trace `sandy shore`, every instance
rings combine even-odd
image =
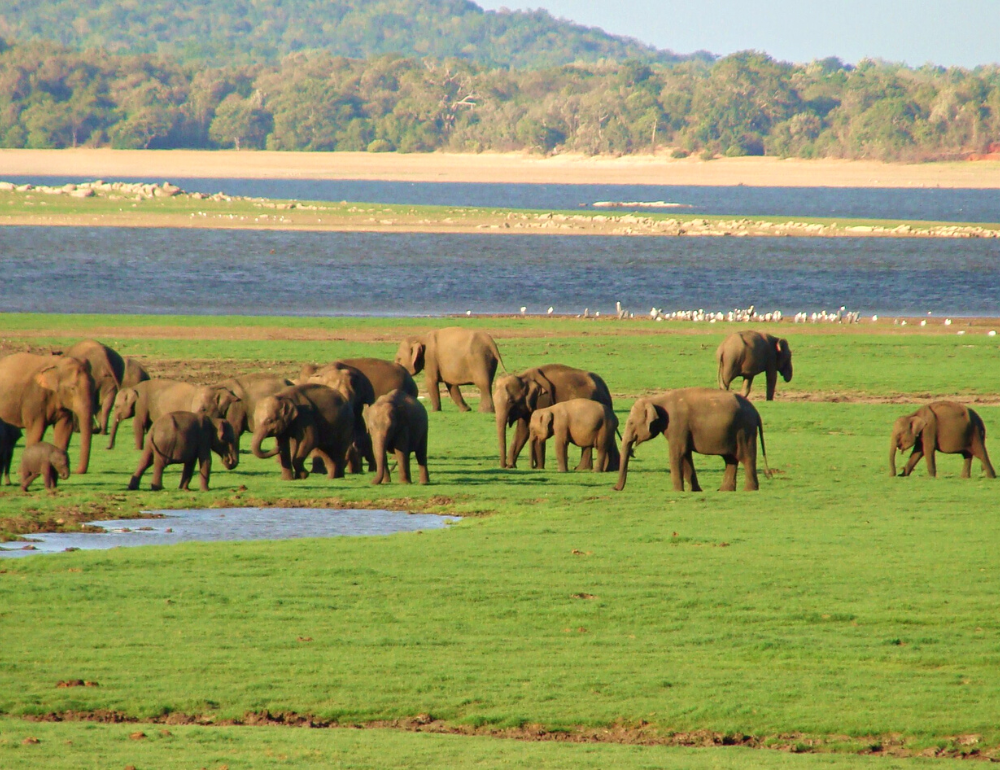
[[[23,150],[0,150],[0,179],[16,176],[68,176],[112,179],[139,178],[157,181],[190,178],[234,178],[440,182],[690,185],[718,186],[918,188],[922,187],[1000,189],[1000,162],[993,161],[908,164],[888,164],[871,161],[813,160],[762,158],[722,158],[708,162],[696,158],[674,159],[664,156],[633,156],[616,158],[563,155],[548,158],[522,154],[430,154],[310,153],[238,151],[130,151],[103,149]]]

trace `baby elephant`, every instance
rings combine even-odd
[[[420,474],[420,484],[429,484],[427,461],[428,418],[425,407],[415,398],[402,390],[397,389],[380,397],[368,409],[366,418],[377,467],[373,485],[391,481],[386,459],[387,451],[395,453],[402,483],[410,483],[410,453],[415,454]]]
[[[568,471],[567,448],[570,443],[585,449],[592,448],[597,450],[597,460],[593,467],[594,471],[618,471],[620,458],[616,443],[616,431],[618,427],[618,420],[612,408],[602,403],[588,399],[576,398],[537,410],[531,416],[529,431],[531,447],[537,468],[544,468],[545,458],[545,443],[548,438],[554,437],[559,472]]]
[[[901,475],[909,476],[921,458],[925,458],[929,477],[936,477],[935,452],[963,455],[964,461],[961,478],[970,478],[972,457],[978,459],[982,464],[984,475],[988,478],[995,478],[996,474],[990,462],[985,445],[986,431],[982,420],[976,412],[958,403],[947,401],[937,401],[922,407],[915,412],[897,419],[894,425],[891,441],[889,463],[890,475],[896,476],[895,454],[897,450],[904,451],[913,446],[913,451]]]
[[[238,450],[237,439],[232,425],[227,421],[189,412],[175,411],[162,416],[153,423],[146,437],[144,450],[135,473],[131,478],[128,490],[138,490],[142,475],[152,464],[154,468],[151,490],[161,490],[164,467],[171,464],[183,464],[180,485],[180,489],[187,490],[194,471],[195,462],[199,463],[200,485],[202,491],[207,491],[211,466],[211,451],[219,455],[225,468],[229,471],[238,465]]]
[[[69,464],[67,453],[50,443],[46,442],[39,442],[24,449],[20,465],[21,489],[26,492],[33,481],[40,476],[44,479],[45,489],[54,489],[58,486],[56,477],[65,480],[70,476]]]

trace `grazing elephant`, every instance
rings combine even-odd
[[[744,465],[746,491],[756,491],[759,487],[756,465],[756,445],[758,432],[766,467],[767,462],[762,421],[755,407],[743,396],[708,388],[686,388],[666,392],[647,398],[640,398],[634,403],[626,423],[620,451],[621,463],[616,490],[621,491],[625,486],[630,455],[633,447],[663,434],[669,443],[670,470],[674,491],[683,491],[686,481],[693,492],[701,491],[692,459],[692,453],[723,456],[726,466],[720,491],[735,491],[738,462]]]
[[[354,429],[355,437],[351,449],[348,454],[348,470],[352,473],[362,473],[361,457],[368,461],[369,471],[376,471],[376,463],[363,414],[365,407],[375,403],[376,397],[372,383],[365,374],[353,366],[339,362],[334,362],[315,371],[305,382],[326,385],[341,395],[351,403],[354,416]],[[320,471],[318,464],[314,463],[314,471]]]
[[[66,349],[63,354],[90,362],[91,373],[95,384],[95,411],[98,421],[98,433],[106,434],[108,430],[108,420],[116,396],[123,382],[126,368],[125,362],[118,352],[95,340],[83,340]]]
[[[396,390],[382,396],[368,409],[367,420],[377,464],[377,472],[372,484],[387,483],[391,481],[386,458],[388,450],[395,453],[402,483],[410,483],[410,452],[415,455],[419,470],[419,480],[421,484],[429,484],[427,461],[428,421],[426,409],[417,399],[401,390]]]
[[[128,490],[139,490],[141,477],[151,464],[154,468],[151,489],[156,492],[162,489],[162,478],[165,467],[172,464],[183,464],[179,488],[187,491],[197,461],[199,468],[201,491],[208,491],[211,466],[211,453],[215,452],[220,457],[225,468],[231,470],[237,467],[239,458],[237,438],[231,424],[226,421],[187,411],[175,411],[159,417],[153,424],[145,440],[145,446],[136,470],[129,482]]]
[[[325,465],[329,479],[344,476],[346,457],[354,439],[354,415],[351,403],[338,393],[321,384],[304,384],[287,388],[276,395],[265,398],[257,404],[254,417],[255,427],[251,449],[256,457],[264,459],[278,455],[284,480],[303,479],[309,477],[303,463],[314,450]],[[260,446],[267,437],[274,437],[278,445],[266,453]]]
[[[904,451],[913,446],[913,453],[900,475],[909,476],[921,458],[925,457],[929,476],[936,477],[935,451],[949,454],[962,454],[964,461],[961,478],[970,478],[972,458],[977,458],[981,462],[984,474],[988,479],[996,477],[985,447],[986,430],[983,421],[975,411],[960,404],[948,401],[937,401],[922,407],[915,412],[897,419],[893,427],[889,459],[890,475],[896,476],[895,454],[897,450]]]
[[[18,353],[0,359],[0,419],[25,431],[26,447],[42,441],[49,425],[54,426],[53,444],[65,451],[71,438],[74,417],[80,426],[80,459],[76,473],[85,474],[88,469],[94,418],[95,388],[89,362],[69,356],[46,356]]]
[[[479,388],[481,395],[479,412],[494,412],[491,389],[498,364],[503,363],[494,339],[486,332],[455,327],[451,327],[432,331],[420,336],[408,337],[400,345],[394,361],[404,367],[411,375],[415,375],[422,370],[426,370],[426,384],[433,411],[441,411],[439,383],[444,382],[453,400],[462,412],[470,410],[463,398],[459,386],[473,384]]]
[[[10,472],[15,445],[23,435],[21,429],[0,420],[0,473],[6,485],[11,485]]]
[[[39,442],[27,447],[23,450],[20,468],[21,486],[22,491],[27,492],[30,484],[39,477],[43,477],[45,489],[57,489],[57,478],[64,480],[68,479],[70,475],[68,456],[65,451],[48,442]]]
[[[124,357],[125,367],[124,374],[121,383],[121,387],[124,388],[132,387],[141,382],[152,379],[148,372],[136,359],[129,357]]]
[[[165,414],[176,411],[196,411],[197,406],[204,400],[204,387],[180,381],[165,379],[151,379],[137,384],[133,387],[121,390],[116,398],[112,418],[108,449],[113,449],[119,424],[124,419],[133,418],[133,430],[136,450],[143,450],[143,438],[145,433],[156,420]]]
[[[549,364],[527,370],[519,375],[504,375],[497,379],[494,387],[493,398],[496,405],[496,420],[501,468],[515,468],[517,459],[529,436],[529,420],[536,409],[548,407],[554,404],[579,398],[587,399],[613,407],[609,390],[602,378],[596,374],[560,364]],[[589,447],[584,449],[580,468],[588,469],[592,466],[591,457],[592,453]],[[517,423],[513,441],[508,455],[506,435],[506,428]]]
[[[742,396],[749,397],[753,379],[757,374],[766,373],[766,401],[773,400],[778,374],[780,373],[785,382],[790,382],[793,374],[791,350],[786,339],[779,338],[754,331],[744,331],[731,334],[722,342],[716,352],[718,367],[718,384],[721,389],[728,390],[733,379],[742,376],[744,380]]]
[[[535,459],[534,466],[541,469],[545,467],[545,443],[548,438],[554,437],[559,472],[566,472],[568,468],[567,448],[570,443],[582,448],[597,449],[597,461],[593,471],[617,471],[619,467],[618,449],[616,444],[617,418],[612,408],[605,404],[585,398],[577,398],[534,411],[530,420],[531,450]]]
[[[393,362],[375,358],[354,358],[338,360],[326,366],[347,365],[360,371],[367,377],[372,386],[375,399],[399,388],[416,399],[418,395],[418,388],[411,374],[402,366]],[[327,368],[308,364],[302,367],[298,382],[303,383],[308,381],[310,377]]]

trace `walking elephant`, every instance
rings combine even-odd
[[[726,466],[720,491],[735,491],[738,464],[743,462],[746,491],[757,491],[759,486],[756,464],[756,448],[758,432],[766,468],[766,453],[762,421],[754,405],[743,396],[708,388],[686,388],[668,391],[651,397],[638,399],[634,404],[627,420],[620,449],[621,463],[616,490],[621,491],[625,487],[631,449],[663,433],[669,444],[670,470],[674,491],[683,491],[687,482],[693,492],[702,491],[693,463],[692,453],[723,456]]]
[[[71,346],[63,354],[89,362],[92,376],[95,384],[95,412],[98,423],[98,433],[106,434],[108,430],[108,420],[116,395],[122,384],[126,370],[125,360],[115,350],[95,340],[84,340]]]
[[[415,397],[400,390],[396,390],[380,397],[367,411],[367,421],[377,465],[377,471],[372,483],[377,485],[391,480],[387,465],[386,455],[388,451],[395,452],[401,483],[410,483],[410,453],[415,455],[419,470],[419,480],[421,484],[429,484],[429,477],[427,465],[428,421],[426,409]]]
[[[304,384],[287,388],[276,395],[265,398],[257,404],[254,417],[255,425],[251,449],[255,456],[262,459],[279,456],[283,480],[303,479],[308,477],[304,462],[314,450],[324,463],[330,479],[344,476],[346,457],[354,438],[354,416],[350,402],[328,387],[317,384]],[[276,438],[276,447],[269,451],[262,450],[262,442],[269,437]]]
[[[527,370],[518,375],[505,375],[498,378],[494,386],[493,399],[496,406],[496,423],[501,468],[515,468],[517,459],[529,437],[529,421],[535,410],[573,399],[582,398],[598,402],[613,408],[611,396],[607,386],[601,377],[596,374],[561,364],[549,364]],[[580,468],[592,468],[591,449],[585,447]],[[516,423],[514,437],[508,454],[506,429]],[[532,468],[536,458],[532,457]]]
[[[460,327],[448,327],[405,339],[400,345],[394,361],[413,375],[426,370],[426,384],[433,411],[441,411],[439,385],[442,381],[447,387],[452,399],[462,412],[470,410],[462,396],[460,385],[474,384],[481,392],[479,412],[494,412],[491,390],[497,367],[502,361],[497,345],[490,335],[482,331],[465,329]]]
[[[204,402],[205,387],[169,379],[152,379],[139,383],[131,388],[122,389],[116,398],[110,431],[108,449],[113,449],[119,424],[123,420],[132,417],[135,447],[138,451],[143,449],[145,433],[158,418],[170,412],[181,411],[195,412],[199,405]]]
[[[913,446],[913,451],[901,474],[908,477],[922,457],[926,460],[928,476],[936,477],[935,451],[950,454],[961,454],[964,460],[961,478],[970,478],[972,458],[978,459],[987,478],[997,477],[985,447],[986,431],[982,419],[975,411],[958,403],[947,401],[938,401],[929,404],[908,415],[898,418],[893,426],[889,460],[890,475],[896,476],[896,450],[904,451]]]
[[[68,456],[65,451],[47,442],[39,442],[26,448],[22,453],[20,468],[21,487],[22,491],[27,492],[32,482],[37,478],[42,477],[46,489],[57,489],[57,479],[67,480],[70,475]]]
[[[151,488],[154,492],[162,489],[162,478],[165,467],[172,464],[183,464],[179,489],[187,490],[194,471],[195,463],[199,465],[200,487],[202,491],[208,491],[211,467],[211,454],[215,451],[228,471],[237,467],[239,459],[238,441],[231,424],[224,420],[186,411],[178,411],[163,415],[154,422],[145,440],[145,446],[136,470],[129,482],[128,490],[139,490],[141,477],[151,464],[154,468]]]
[[[326,368],[344,365],[352,367],[358,370],[366,376],[371,384],[375,399],[394,390],[399,389],[416,398],[418,394],[418,388],[411,374],[402,366],[393,362],[375,358],[351,358],[337,360],[330,364],[318,367],[312,364],[307,364],[302,367],[298,380],[299,384],[306,382],[314,375],[320,373]]]
[[[76,473],[86,474],[89,463],[95,406],[95,386],[88,362],[69,356],[45,356],[23,353],[18,353],[0,359],[0,418],[11,425],[24,430],[27,447],[43,440],[47,427],[53,426],[53,443],[64,452],[69,445],[75,417],[80,427],[80,457]]]
[[[743,331],[731,334],[721,343],[716,352],[718,367],[718,384],[721,389],[728,390],[732,381],[737,377],[744,377],[742,396],[748,398],[754,377],[762,373],[766,373],[766,401],[773,400],[779,372],[786,383],[791,381],[793,372],[792,365],[792,354],[787,340],[754,331]]]
[[[619,467],[618,449],[616,444],[617,418],[612,408],[604,404],[587,399],[574,399],[537,410],[532,414],[529,427],[532,453],[535,459],[534,466],[541,469],[545,467],[545,443],[548,438],[554,438],[559,472],[566,472],[568,468],[567,448],[570,443],[582,448],[597,449],[597,461],[593,471],[617,471]]]

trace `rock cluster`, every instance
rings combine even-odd
[[[8,181],[0,181],[0,192],[31,192],[49,195],[65,195],[78,198],[92,197],[99,194],[110,197],[125,196],[140,198],[171,197],[185,193],[181,188],[169,182],[160,184],[113,182],[109,183],[102,180],[97,181],[55,186],[24,184],[18,185]]]

